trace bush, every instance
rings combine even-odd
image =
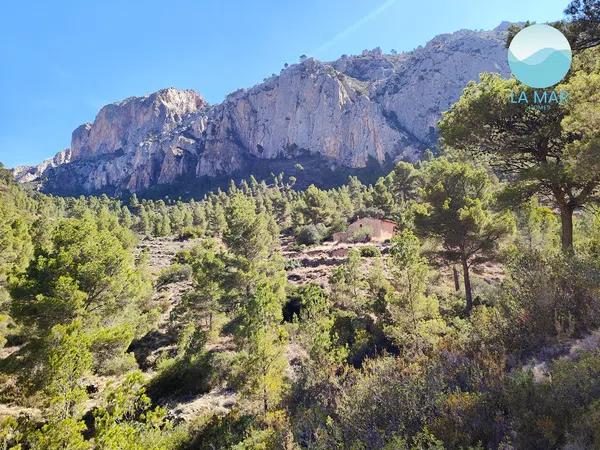
[[[203,230],[199,227],[185,227],[178,233],[177,238],[178,240],[183,241],[184,241],[196,238],[202,237],[203,233]]]
[[[369,246],[365,246],[360,248],[360,255],[363,257],[376,257],[381,256],[381,252],[377,247],[370,245]]]
[[[315,225],[311,224],[311,225],[304,226],[297,232],[296,240],[298,244],[311,245],[318,244],[323,240],[327,233],[327,228],[321,223]]]
[[[191,264],[195,257],[195,252],[193,252],[193,249],[184,249],[177,252],[174,258],[175,263],[173,264],[180,264],[182,265]]]
[[[354,243],[360,243],[369,242],[371,239],[372,234],[373,236],[373,231],[371,227],[367,226],[366,226],[355,232],[348,238],[348,241]]]
[[[404,363],[399,358],[383,357],[365,363],[362,371],[349,383],[343,388],[328,430],[334,438],[333,442],[329,441],[322,442],[324,448],[382,448],[390,441],[398,443],[398,438],[406,438],[421,432],[427,421],[436,410],[436,403],[445,386],[441,380],[428,367],[420,368]],[[386,448],[408,448],[403,446],[392,446]],[[419,448],[442,448],[428,446]],[[330,436],[324,435],[325,440]]]
[[[430,428],[434,435],[442,440],[446,446],[441,448],[466,448],[473,449],[478,447],[473,447],[477,442],[494,443],[494,449],[497,444],[498,427],[499,423],[493,403],[485,394],[473,392],[462,392],[458,390],[441,396],[438,401],[439,409],[438,415],[430,426]]]
[[[186,448],[192,448],[200,450],[209,450],[217,448],[231,448],[249,435],[257,419],[250,414],[244,414],[236,409],[224,415],[215,414],[208,417],[199,417],[191,426],[191,433],[193,437],[191,441]]]
[[[189,325],[182,332],[177,345],[177,356],[163,360],[158,363],[158,374],[152,379],[148,389],[149,394],[154,400],[171,395],[193,395],[208,392],[211,387],[209,378],[211,373],[211,363],[212,355],[203,350],[206,343],[206,333],[199,328]]]
[[[211,388],[210,382],[211,374],[211,356],[205,352],[191,357],[178,357],[165,359],[158,364],[158,373],[150,382],[148,386],[148,394],[154,401],[167,397],[175,395],[198,395],[208,392]]]
[[[563,337],[581,337],[600,325],[600,272],[595,261],[578,256],[566,257],[559,255],[545,255],[538,252],[521,253],[514,258],[509,267],[509,277],[504,284],[502,303],[509,314],[511,327],[505,331],[509,348],[518,351],[533,350]]]
[[[134,329],[128,326],[119,326],[121,327],[101,328],[92,335],[91,349],[93,356],[93,367],[95,372],[102,375],[114,375],[124,373],[133,368],[137,368],[137,364],[132,354],[125,353],[134,337]]]
[[[298,259],[286,259],[285,264],[285,270],[291,270],[293,269],[302,267],[302,261]]]
[[[290,245],[290,249],[294,251],[301,252],[305,250],[306,249],[306,245],[304,244],[294,243]]]
[[[328,236],[332,235],[333,233],[346,231],[348,226],[347,222],[344,220],[340,219],[334,221],[329,228]]]
[[[185,281],[190,279],[192,274],[192,269],[189,265],[176,263],[161,270],[157,279],[157,287],[159,287],[178,282]]]
[[[133,353],[126,353],[122,355],[114,358],[113,358],[104,364],[102,375],[122,375],[133,370],[138,368],[137,362]]]
[[[383,351],[388,351],[392,350],[389,341],[381,329],[375,325],[372,318],[368,316],[358,316],[352,312],[340,311],[335,315],[332,333],[336,338],[336,344],[341,347],[345,347],[348,351],[347,362],[356,367],[360,367],[369,358],[374,358]]]
[[[215,352],[210,355],[210,373],[208,374],[207,381],[211,387],[220,386],[224,386],[231,383],[232,377],[232,371],[234,368],[237,356],[236,352]]]
[[[549,376],[545,382],[536,382],[532,372],[519,371],[514,374],[506,389],[505,400],[512,417],[517,437],[516,448],[598,448],[600,437],[598,433],[598,403],[600,399],[600,352],[581,352],[575,361],[564,359],[555,360],[550,367]],[[579,441],[579,446],[562,446],[568,436],[574,441]]]

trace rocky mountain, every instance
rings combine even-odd
[[[506,23],[490,31],[462,31],[438,36],[424,46],[407,53],[385,54],[378,49],[328,62],[305,58],[249,89],[241,89],[231,94],[220,104],[210,105],[195,91],[168,88],[144,97],[134,97],[103,107],[93,122],[81,125],[73,132],[70,147],[36,167],[21,167],[14,170],[16,179],[25,182],[35,182],[42,190],[60,194],[145,192],[156,188],[171,186],[187,192],[203,190],[231,177],[262,176],[282,170],[297,177],[301,183],[314,182],[326,186],[336,182],[336,174],[376,172],[400,159],[415,160],[423,149],[435,145],[437,119],[457,99],[468,81],[477,79],[480,72],[489,71],[509,75],[505,46]]]

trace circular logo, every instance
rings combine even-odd
[[[512,40],[508,50],[508,62],[512,73],[521,82],[533,88],[545,88],[556,84],[562,80],[570,68],[572,57],[572,52],[568,41],[560,31],[548,25],[536,24],[527,27],[518,32]]]

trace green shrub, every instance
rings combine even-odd
[[[107,375],[122,375],[133,370],[138,368],[137,362],[133,353],[126,353],[108,361],[104,364],[102,374]]]
[[[285,269],[288,270],[289,270],[302,267],[302,263],[301,260],[297,259],[287,259],[285,262]]]
[[[211,354],[210,359],[210,373],[208,379],[209,384],[212,386],[216,386],[230,384],[232,377],[232,372],[238,355],[234,352],[216,352]]]
[[[518,254],[509,266],[509,277],[504,284],[502,303],[510,317],[510,328],[504,331],[510,348],[521,352],[534,349],[563,337],[581,337],[600,325],[600,272],[595,261],[578,256],[566,257],[559,255],[545,255],[538,252]]]
[[[329,228],[328,232],[328,236],[333,234],[333,233],[346,231],[348,226],[347,222],[344,220],[340,219],[334,221]]]
[[[599,439],[597,418],[599,418],[598,409],[600,398],[600,353],[597,351],[580,353],[577,360],[559,359],[553,362],[550,367],[549,376],[542,382],[536,381],[531,371],[517,371],[511,378],[506,389],[505,401],[512,417],[517,437],[516,448],[567,448],[562,445],[569,435],[582,445],[569,448],[598,448]]]
[[[363,257],[376,257],[381,256],[381,252],[377,247],[370,245],[369,246],[365,246],[360,248],[360,255]]]
[[[312,245],[320,243],[325,237],[327,233],[327,228],[321,223],[315,225],[312,224],[301,227],[296,235],[296,239],[297,243],[307,245]]]
[[[192,269],[189,265],[176,263],[161,270],[157,279],[157,287],[159,287],[178,282],[185,281],[190,279],[192,274]]]
[[[183,241],[201,237],[204,233],[202,229],[203,228],[190,226],[191,227],[186,227],[184,228],[178,233],[177,238],[178,240]]]
[[[389,343],[381,329],[375,326],[371,317],[357,316],[354,312],[340,311],[335,316],[332,330],[332,334],[336,337],[336,344],[341,347],[346,347],[348,351],[347,362],[356,367],[360,367],[366,359],[375,357],[379,353],[388,347]]]
[[[90,349],[93,355],[93,367],[95,372],[102,375],[115,375],[124,373],[134,368],[137,368],[137,364],[133,355],[125,353],[134,337],[134,331],[132,327],[128,326],[119,326],[121,327],[101,328],[93,334]]]
[[[231,448],[249,435],[257,419],[253,416],[248,414],[244,414],[238,410],[234,410],[225,415],[213,415],[209,417],[200,417],[197,421],[201,423],[193,423],[191,433],[193,437],[187,448],[192,448],[200,450],[210,450],[218,448]]]
[[[354,232],[348,239],[348,241],[354,243],[358,243],[369,242],[373,233],[372,227],[366,226]]]
[[[403,446],[397,447],[392,446],[392,442],[399,444],[398,439],[413,436],[422,431],[428,420],[436,410],[436,402],[445,387],[442,381],[427,367],[415,367],[391,357],[384,357],[366,361],[362,369],[350,383],[343,387],[331,423],[328,428],[329,436],[323,435],[322,448],[359,448],[363,449],[382,448],[390,442],[389,448],[408,448]],[[419,448],[442,448],[439,446],[416,447]]]
[[[307,246],[304,244],[300,244],[296,242],[290,245],[290,249],[294,251],[301,252],[305,250]]]
[[[158,365],[159,372],[150,382],[148,389],[148,393],[153,400],[175,395],[195,395],[204,393],[210,390],[208,379],[210,372],[210,368],[209,357],[205,353],[198,356],[190,358],[171,358],[163,361]]]
[[[178,395],[192,395],[204,393],[210,390],[211,359],[212,355],[203,350],[206,343],[206,332],[189,324],[183,331],[177,345],[177,353],[175,357],[166,359],[158,363],[158,374],[152,379],[148,388],[149,395],[155,400],[165,396]]]

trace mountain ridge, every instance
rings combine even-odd
[[[386,55],[379,48],[327,62],[305,57],[298,63],[284,67],[281,72],[252,87],[231,92],[221,103],[210,105],[196,91],[167,88],[142,97],[131,97],[101,108],[93,123],[85,123],[73,131],[70,148],[37,166],[14,168],[16,180],[35,183],[42,191],[67,195],[105,192],[114,195],[135,192],[141,193],[159,186],[173,186],[184,180],[191,188],[205,180],[250,175],[249,170],[276,167],[298,177],[301,183],[315,182],[324,186],[334,171],[363,171],[376,161],[382,168],[400,159],[416,160],[422,150],[435,144],[436,136],[435,126],[442,111],[457,99],[466,83],[485,71],[494,71],[505,75],[509,74],[504,45],[506,31],[502,24],[497,29],[486,31],[463,30],[437,36],[425,45],[410,52]],[[297,173],[293,168],[298,159],[330,171],[316,176],[307,172]]]

